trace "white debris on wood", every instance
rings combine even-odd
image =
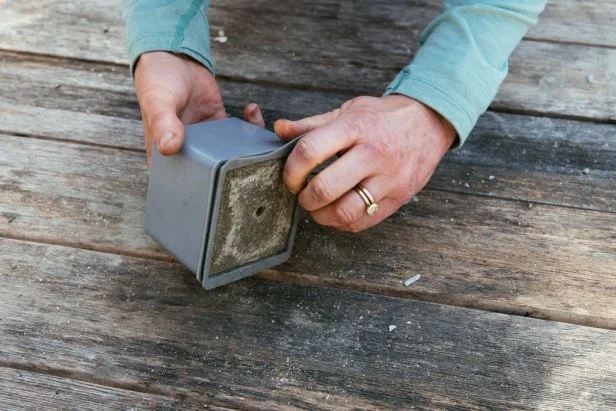
[[[588,174],[590,173],[590,169],[588,168],[584,168],[583,171],[584,174]]]
[[[464,186],[467,188],[470,188],[470,186],[468,182],[467,182],[465,184],[464,182]]]
[[[594,83],[594,76],[592,75],[588,75],[586,79],[588,83]]]
[[[490,174],[489,179],[491,181],[495,179],[495,176],[491,175]]]
[[[394,330],[398,327],[394,325],[393,325],[389,325],[389,332],[395,331]]]
[[[214,37],[214,41],[224,44],[225,43],[228,41],[228,38],[223,30],[219,30],[218,32],[218,36],[216,37]]]
[[[407,287],[418,281],[421,277],[420,273],[403,281],[403,285],[406,287]]]

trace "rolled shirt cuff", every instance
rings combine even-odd
[[[457,133],[458,137],[451,148],[456,149],[462,146],[475,125],[478,117],[470,114],[456,97],[441,86],[428,79],[412,76],[409,66],[400,73],[387,89],[384,95],[401,94],[419,101],[434,110],[451,123]]]

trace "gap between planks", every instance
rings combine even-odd
[[[585,207],[568,204],[561,204],[545,200],[528,200],[478,192],[462,192],[445,188],[433,187],[425,187],[420,192],[427,191],[431,191],[456,194],[461,194],[478,197],[502,200],[515,203],[526,204],[530,202],[534,204],[552,206],[578,210],[595,211],[605,213],[616,214],[616,211],[589,207]],[[117,150],[138,153],[145,153],[145,149],[141,149],[115,145],[111,145],[59,137],[53,137],[28,133],[20,133],[13,131],[4,131],[0,129],[0,134],[21,138],[25,138],[46,141],[51,141],[100,148]],[[99,250],[91,247],[101,247],[100,251],[123,255],[147,258],[156,260],[174,262],[174,258],[167,258],[163,256],[146,252],[136,254],[123,252],[123,250],[115,247],[105,247],[95,243],[84,242],[84,243],[67,242],[60,245],[67,245],[74,248],[79,248],[89,250]],[[0,233],[0,235],[8,238],[21,239],[7,234]],[[55,244],[53,241],[35,240],[37,242],[51,244]],[[317,175],[318,171],[311,172],[311,176]],[[24,238],[27,242],[30,238]]]
[[[325,87],[310,85],[306,85],[261,79],[259,78],[253,79],[236,75],[217,74],[216,79],[242,84],[248,84],[260,86],[269,86],[284,90],[295,91],[304,91],[347,94],[352,95],[355,89],[340,87]],[[557,119],[580,121],[597,124],[616,124],[616,117],[601,118],[594,116],[577,115],[555,112],[550,112],[512,107],[508,104],[501,105],[496,99],[491,104],[486,112],[491,112],[524,115]],[[111,62],[104,60],[46,54],[0,48],[0,53],[19,58],[31,58],[35,60],[41,59],[48,60],[43,63],[61,66],[77,62],[84,64],[95,64],[128,72],[130,67],[125,64]],[[586,45],[576,43],[528,39],[530,41],[540,43],[580,45]],[[11,131],[0,130],[0,133],[12,134],[27,137],[40,137],[35,135],[21,135]],[[93,144],[92,145],[101,147],[125,149],[121,146],[101,145]],[[616,47],[591,45],[587,47],[612,48],[616,49]],[[57,141],[74,141],[57,137]]]
[[[23,138],[27,138],[46,141],[51,141],[65,143],[76,144],[93,147],[109,149],[139,153],[145,153],[146,149],[135,148],[117,145],[113,145],[86,141],[77,141],[73,139],[54,136],[49,136],[31,133],[26,133],[0,129],[0,134],[10,135],[16,137]]]
[[[527,34],[522,40],[525,41],[537,43],[543,43],[563,45],[578,46],[593,48],[616,49],[616,45],[602,44],[596,44],[585,42],[566,40],[547,39],[535,37]]]
[[[370,294],[433,303],[448,306],[526,317],[594,328],[610,330],[616,330],[616,319],[602,319],[594,318],[590,319],[586,316],[572,313],[563,314],[561,311],[534,307],[523,307],[503,300],[496,302],[487,300],[481,301],[474,298],[442,298],[425,293],[418,295],[409,294],[408,289],[395,290],[386,285],[380,286],[375,283],[360,283],[321,277],[310,278],[298,273],[290,273],[273,268],[257,274],[254,278],[284,283],[289,283],[303,286],[328,288],[369,293]],[[18,236],[0,232],[0,237],[16,241],[66,247],[109,254],[166,262],[176,265],[180,265],[174,257],[168,254],[129,250],[114,246],[107,246],[96,243],[62,241],[48,237],[27,235],[23,236]],[[195,282],[195,287],[200,286]],[[484,266],[490,267],[489,263]]]
[[[139,394],[145,394],[149,396],[163,397],[162,399],[178,403],[173,406],[173,409],[184,409],[188,402],[188,407],[201,407],[210,410],[235,410],[234,408],[230,408],[214,398],[209,398],[205,403],[203,397],[191,395],[190,393],[179,393],[161,388],[153,388],[149,386],[145,389],[143,384],[132,383],[128,383],[92,376],[88,376],[77,373],[73,370],[59,367],[43,367],[32,364],[15,361],[4,361],[0,360],[0,372],[3,368],[8,370],[28,373],[34,376],[51,377],[55,379],[59,379],[61,384],[69,383],[81,383],[102,388],[125,391],[125,392]],[[129,398],[130,403],[124,403],[125,406],[132,405],[137,398]],[[177,406],[181,408],[174,408]]]

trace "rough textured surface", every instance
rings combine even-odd
[[[616,127],[611,125],[524,115],[489,112],[482,117],[464,148],[447,156],[429,183],[429,187],[447,191],[459,192],[590,209],[616,211],[616,204],[612,195],[616,190]],[[7,106],[0,112],[4,121],[0,125],[6,134],[31,135],[40,138],[70,141],[132,150],[143,147],[138,110],[132,89],[132,82],[127,72],[106,65],[69,62],[61,59],[19,55],[0,52],[0,96]],[[323,112],[339,105],[352,96],[333,92],[289,89],[268,85],[219,80],[228,110],[240,118],[245,101],[256,101],[261,104],[268,124],[280,117],[298,118]],[[46,110],[46,122],[32,121],[32,116],[39,116]],[[124,127],[125,133],[119,133],[117,123]],[[581,171],[588,167],[591,172],[586,176]],[[487,179],[492,174],[496,180]]]
[[[230,170],[226,173],[221,196],[221,201],[214,241],[211,271],[215,277],[233,268],[277,254],[287,248],[297,198],[289,192],[282,180],[282,175],[285,159],[276,159]]]
[[[616,331],[611,331],[356,292],[248,279],[206,293],[190,273],[179,265],[68,248],[0,239],[0,312],[11,314],[0,316],[0,365],[21,368],[26,364],[36,371],[133,391],[229,407],[268,409],[302,408],[331,410],[401,408],[443,409],[447,408],[480,409],[609,409],[616,406]]]
[[[212,48],[220,76],[270,84],[275,83],[302,88],[332,89],[355,94],[363,93],[381,95],[388,84],[416,51],[418,36],[432,17],[437,14],[442,0],[408,2],[400,0],[382,7],[384,2],[347,1],[342,4],[325,0],[294,8],[301,0],[282,6],[275,0],[254,2],[246,7],[229,6],[228,0],[208,11],[212,33],[222,29],[230,39],[226,44],[213,43]],[[615,26],[611,20],[616,6],[613,1],[587,2],[567,0],[546,16],[545,28],[532,37],[551,42],[524,41],[511,59],[510,75],[501,89],[495,104],[499,109],[511,109],[597,119],[613,117],[612,107],[616,106],[615,82],[611,80],[616,76],[616,50],[610,47],[590,47],[578,44],[556,44],[566,32],[568,39],[585,32],[586,42],[592,44],[595,39],[602,45],[608,37],[613,46]],[[0,25],[0,48],[124,64],[127,60],[124,40],[122,36],[121,2],[75,0],[68,2],[61,0],[45,0],[45,4],[10,0],[0,3],[3,19],[12,23]],[[571,19],[584,30],[571,30]],[[589,74],[593,76],[594,83],[586,81]]]
[[[186,410],[198,408],[210,410],[219,408],[210,407],[205,400],[201,402],[185,403],[179,399],[162,395],[151,394],[107,386],[69,378],[43,374],[24,370],[17,370],[0,366],[0,405],[5,410],[17,411],[22,410],[111,410],[159,410],[163,411]]]
[[[613,274],[616,263],[616,212],[588,210],[583,206],[614,209],[613,194],[616,156],[590,141],[599,131],[576,142],[574,134],[556,137],[567,128],[543,127],[552,133],[547,141],[534,134],[523,139],[524,148],[514,136],[527,134],[512,126],[529,124],[530,120],[516,122],[492,125],[494,131],[485,133],[483,142],[505,130],[501,147],[513,147],[510,151],[472,143],[453,158],[461,165],[441,167],[456,183],[437,173],[440,183],[418,195],[418,201],[407,204],[397,215],[371,230],[357,235],[344,234],[317,226],[306,217],[302,218],[293,260],[266,275],[282,280],[342,287],[578,323],[616,328],[616,278]],[[143,231],[143,210],[145,202],[145,166],[142,153],[36,139],[0,135],[0,143],[11,155],[0,160],[0,235],[136,256],[170,260],[169,256]],[[427,275],[416,287],[404,288],[400,282],[409,277],[409,271]],[[583,207],[560,206],[542,203],[545,198],[555,198],[561,204],[572,198]],[[582,172],[587,159],[600,159],[600,168],[587,175]],[[574,194],[560,187],[559,180],[569,187],[586,184],[581,192]],[[578,122],[572,130],[582,130],[582,124]],[[458,181],[470,182],[468,189]],[[513,198],[499,198],[511,192]],[[554,149],[552,141],[563,145]]]
[[[447,156],[424,191],[384,224],[355,236],[319,227],[303,216],[293,259],[272,271],[207,293],[193,277],[143,233],[142,224],[147,174],[137,105],[121,33],[120,2],[43,0],[39,2],[0,1],[0,206],[0,409],[208,409],[219,407],[250,409],[573,409],[616,409],[616,334],[616,292],[616,128],[614,124],[616,51],[613,19],[616,2],[551,1],[539,26],[531,31],[511,60],[511,72],[489,113],[483,116],[465,148]],[[218,62],[218,78],[229,114],[239,117],[246,102],[261,103],[269,127],[277,117],[298,118],[330,110],[359,93],[378,94],[412,54],[420,31],[441,7],[442,0],[288,0],[216,0],[210,13],[213,32],[224,29],[228,42],[213,45]],[[406,288],[403,282],[418,273],[422,280]]]

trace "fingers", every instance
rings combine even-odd
[[[144,95],[140,102],[144,125],[144,129],[146,140],[146,148],[150,157],[150,152],[153,140],[155,142],[161,154],[166,155],[171,155],[177,153],[183,144],[184,138],[184,129],[183,124],[178,117],[175,98],[172,93],[157,90],[156,94],[153,92]]]
[[[339,117],[340,111],[341,110],[337,109],[329,112],[295,121],[284,119],[277,120],[274,125],[275,132],[282,140],[290,140],[300,135],[308,132],[316,128],[326,124],[334,120]]]
[[[243,115],[245,121],[249,122],[259,127],[265,127],[265,122],[262,113],[260,109],[256,103],[250,103],[245,107]]]
[[[375,203],[377,203],[379,208],[374,216],[367,216],[367,205],[358,192],[353,189],[357,184],[353,185],[348,191],[335,201],[327,206],[311,212],[312,217],[317,223],[338,228],[347,227],[347,231],[354,231],[352,228],[366,217],[371,224],[381,221],[383,215],[388,216],[384,211],[384,205],[392,201],[401,206],[400,202],[387,197],[387,196],[395,187],[390,179],[379,177],[371,177],[361,181],[361,185],[371,194]]]
[[[312,211],[320,209],[333,202],[354,187],[360,182],[377,171],[378,163],[374,161],[374,155],[372,151],[368,149],[366,145],[356,145],[346,153],[314,177],[307,186],[303,189],[299,195],[299,202],[302,207],[308,211]]]
[[[379,208],[376,214],[372,216],[367,215],[365,211],[359,219],[349,224],[341,226],[337,226],[336,228],[342,231],[355,232],[359,232],[378,224],[396,212],[401,206],[399,201],[389,198],[384,198],[378,204]]]
[[[296,193],[300,192],[311,172],[322,163],[332,157],[337,153],[350,147],[356,142],[356,134],[347,122],[337,121],[322,126],[306,134],[300,139],[287,160],[285,166],[283,178],[285,183],[291,192]]]

